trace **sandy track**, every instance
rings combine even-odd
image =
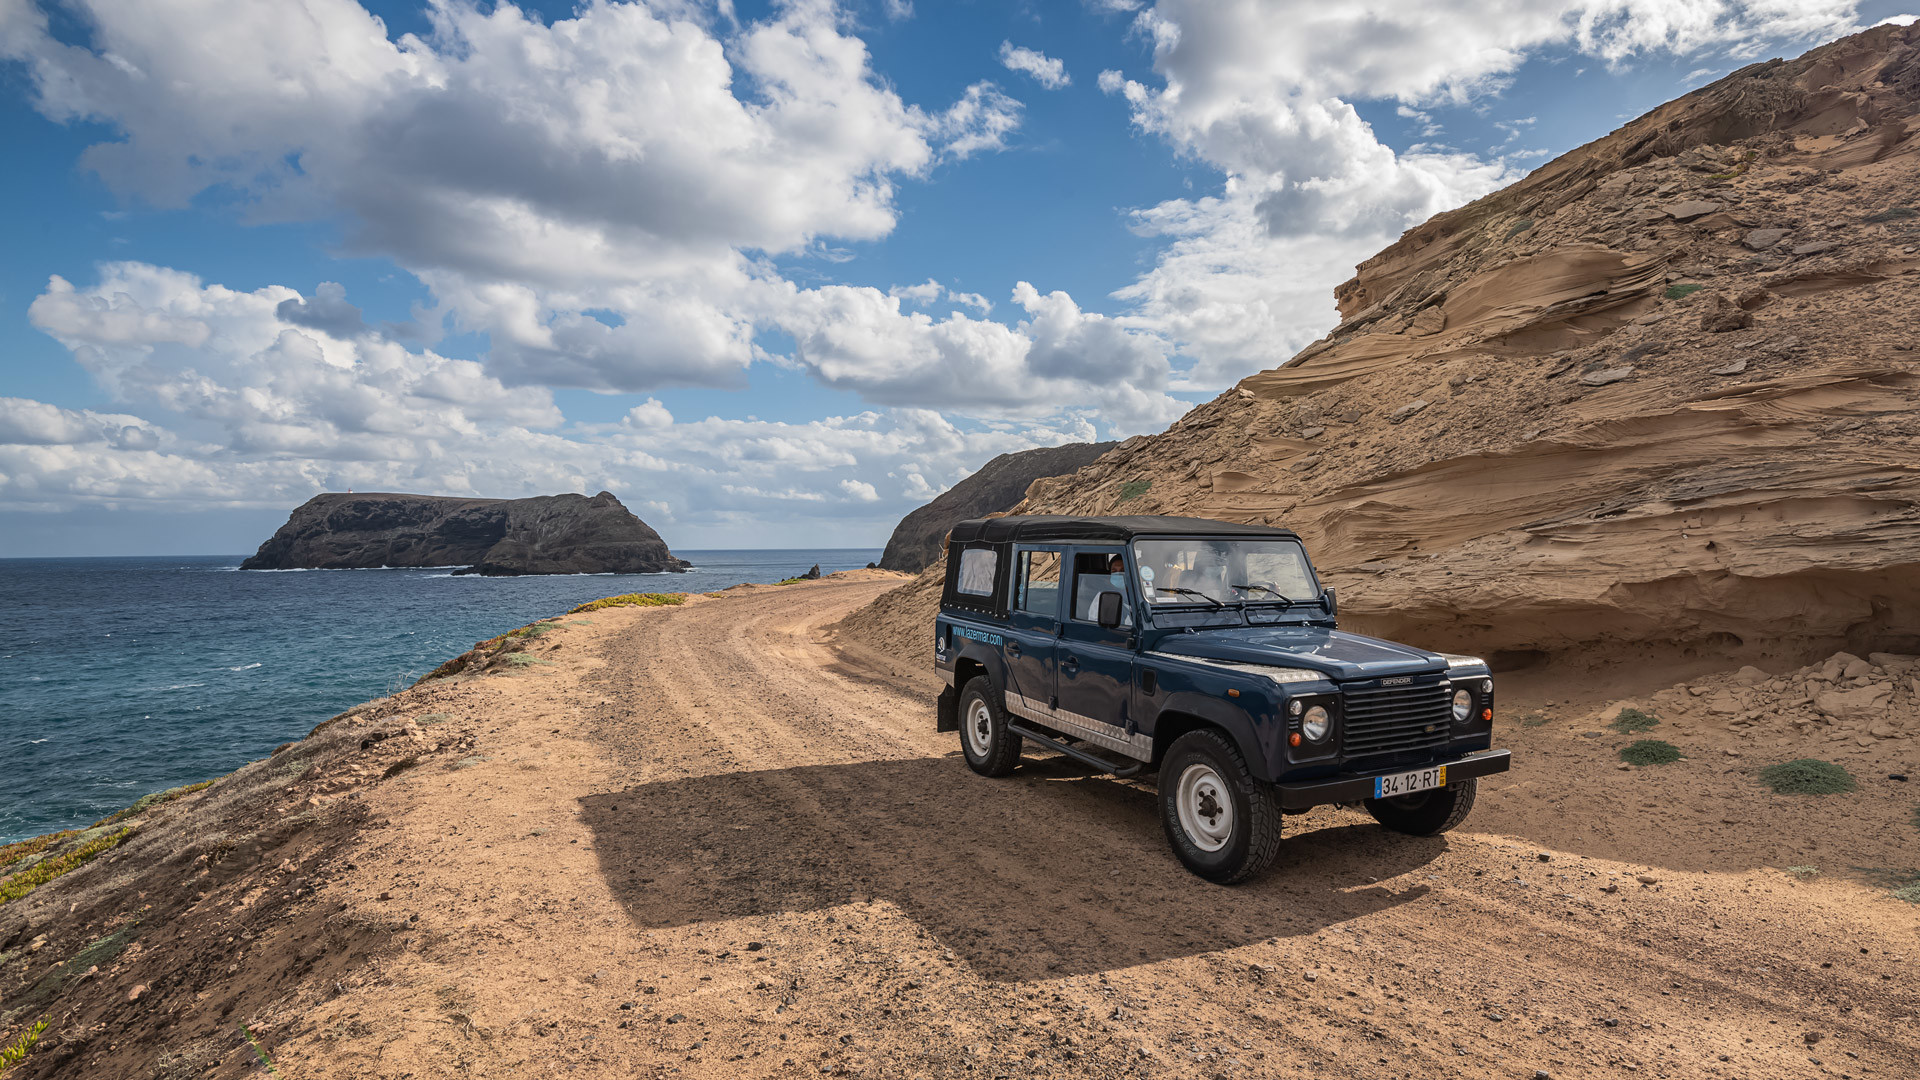
[[[964,768],[952,736],[935,736],[923,677],[892,678],[890,661],[838,652],[825,629],[898,579],[745,589],[676,609],[604,611],[553,636],[552,666],[466,684],[488,727],[477,762],[391,784],[378,797],[391,825],[373,836],[339,887],[358,906],[414,916],[418,932],[377,971],[285,1026],[278,1057],[315,1076],[1045,1076],[1580,1076],[1639,1071],[1661,1076],[1910,1076],[1920,1073],[1920,950],[1914,909],[1846,881],[1797,882],[1774,869],[1687,871],[1626,864],[1474,830],[1428,841],[1388,835],[1358,812],[1322,810],[1294,819],[1277,869],[1253,885],[1224,890],[1187,875],[1165,850],[1148,785],[1092,778],[1058,760],[1028,762],[1013,778],[987,781]],[[1609,832],[1656,829],[1652,816]]]

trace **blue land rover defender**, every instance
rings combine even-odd
[[[1242,882],[1263,870],[1277,854],[1283,815],[1330,803],[1362,804],[1385,827],[1413,835],[1433,835],[1459,825],[1473,805],[1477,777],[1509,768],[1509,752],[1491,749],[1494,693],[1490,669],[1478,658],[1437,653],[1336,630],[1335,590],[1321,587],[1299,537],[1285,529],[1176,517],[1009,516],[962,521],[949,535],[943,603],[935,625],[936,666],[947,684],[938,701],[938,731],[959,731],[966,762],[982,776],[1012,773],[1028,741],[1125,778],[1156,767],[1162,823],[1175,854],[1196,875],[1220,883]]]

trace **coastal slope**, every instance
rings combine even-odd
[[[914,573],[941,558],[946,535],[956,522],[1010,509],[1025,497],[1029,487],[1036,480],[1072,473],[1119,444],[1113,442],[1068,444],[999,455],[932,501],[904,516],[890,537],[879,565],[883,569]]]
[[[1546,165],[1515,185],[1413,228],[1335,291],[1343,321],[1285,365],[1252,376],[1157,435],[1131,440],[1073,476],[1036,483],[1016,513],[1181,514],[1294,527],[1341,594],[1342,618],[1358,629],[1453,650],[1489,652],[1509,666],[1566,655],[1586,662],[1671,659],[1797,665],[1840,650],[1914,652],[1920,641],[1920,152],[1920,26],[1885,25],[1785,60],[1744,67]],[[869,637],[929,651],[938,570],[849,624]]]
[[[662,537],[605,491],[591,497],[569,494],[509,500],[460,498],[390,493],[324,493],[308,501],[240,567],[245,570],[325,569],[460,566],[461,572],[489,575],[683,572],[690,564],[672,555]]]

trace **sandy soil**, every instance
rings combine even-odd
[[[1324,809],[1296,819],[1277,871],[1253,885],[1223,890],[1187,875],[1164,849],[1148,785],[1091,778],[1058,760],[1031,760],[1010,780],[986,780],[967,771],[950,736],[935,735],[921,664],[836,648],[826,628],[901,580],[859,572],[804,586],[740,588],[679,607],[598,611],[542,638],[515,672],[447,679],[415,691],[472,744],[361,790],[368,826],[314,874],[322,883],[308,910],[345,924],[392,927],[389,947],[370,964],[241,1008],[284,1075],[293,1077],[582,1076],[1520,1076],[1912,1076],[1920,1071],[1920,910],[1843,871],[1913,857],[1913,790],[1879,778],[1845,797],[1778,799],[1718,760],[1619,773],[1611,738],[1591,739],[1571,720],[1511,731],[1519,768],[1491,782],[1465,831],[1430,841],[1387,835],[1361,813]],[[265,934],[258,956],[304,925],[298,913]],[[1773,867],[1791,862],[1830,871],[1806,880]]]

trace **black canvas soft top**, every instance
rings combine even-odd
[[[1031,515],[969,519],[954,525],[949,536],[951,544],[1023,542],[1031,543],[1092,541],[1126,543],[1143,536],[1224,536],[1297,539],[1297,533],[1281,528],[1188,517],[1143,515],[1102,517],[1055,515]]]

